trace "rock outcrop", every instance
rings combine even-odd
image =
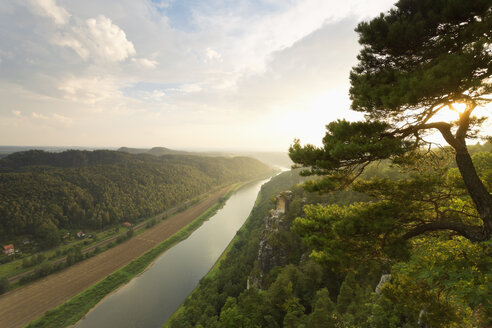
[[[276,266],[283,266],[287,264],[288,252],[285,248],[277,245],[276,238],[281,231],[288,231],[290,224],[285,215],[288,209],[293,196],[292,191],[286,191],[276,195],[276,208],[270,211],[268,215],[264,220],[265,224],[260,240],[257,261],[257,265],[248,279],[248,288],[253,287],[260,289],[263,287],[263,281],[265,276]]]
[[[375,289],[375,293],[378,295],[382,294],[381,293],[382,287],[387,283],[391,281],[391,274],[383,274],[381,277],[379,282]]]

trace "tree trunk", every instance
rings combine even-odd
[[[480,216],[483,221],[484,235],[486,240],[490,238],[490,234],[492,230],[492,197],[477,174],[471,158],[465,146],[460,149],[456,149],[456,162],[468,192],[473,201]]]

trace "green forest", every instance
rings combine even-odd
[[[305,190],[312,183],[298,183],[303,180],[298,170],[284,173],[274,178],[262,188],[255,207],[243,228],[238,233],[229,252],[215,273],[204,278],[179,311],[172,318],[165,327],[437,327],[488,327],[490,323],[492,262],[490,241],[475,243],[450,230],[423,234],[411,239],[393,239],[385,230],[393,231],[400,222],[394,221],[395,211],[415,216],[429,215],[434,209],[434,202],[438,202],[440,211],[463,209],[470,204],[449,150],[444,150],[438,155],[426,155],[421,158],[417,167],[402,167],[385,163],[371,164],[358,182],[348,190],[321,194]],[[283,229],[270,229],[265,226],[275,205],[275,195],[288,189],[292,192]],[[492,186],[492,160],[491,143],[471,148],[478,172],[488,186]],[[396,204],[389,206],[388,200],[378,201],[376,195],[368,192],[367,184],[383,186]],[[262,257],[260,250],[262,241],[268,243],[274,251]],[[261,263],[273,261],[269,266]]]
[[[193,198],[224,186],[266,175],[272,172],[269,167],[254,159],[243,157],[234,158],[169,155],[158,157],[150,155],[134,155],[121,152],[104,150],[90,151],[79,151],[73,150],[57,153],[33,150],[24,152],[14,153],[0,160],[0,240],[7,242],[28,237],[38,241],[42,247],[52,247],[59,243],[63,233],[73,229],[88,229],[97,230],[126,221],[133,223],[139,219],[153,216]]]
[[[469,140],[491,140],[484,133],[483,124],[487,118],[478,116],[476,109],[490,103],[492,91],[492,4],[490,0],[455,1],[415,0],[399,0],[393,9],[367,22],[360,23],[356,29],[361,47],[357,64],[350,73],[352,110],[364,114],[364,120],[353,122],[339,120],[328,123],[321,147],[294,141],[289,150],[290,157],[307,181],[294,186],[285,186],[291,180],[284,173],[262,189],[256,206],[243,229],[239,232],[226,259],[221,262],[218,271],[205,278],[167,325],[171,327],[426,327],[490,327],[492,323],[492,240],[492,160],[491,143],[468,145]],[[273,210],[275,195],[289,198],[286,214]]]

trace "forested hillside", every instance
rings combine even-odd
[[[190,152],[175,150],[163,147],[154,147],[150,149],[145,149],[122,147],[117,151],[134,154],[145,154],[157,156],[168,155],[188,155],[220,157],[230,157],[243,156],[255,158],[264,163],[274,166],[279,166],[284,168],[288,168],[293,164],[289,157],[287,152],[264,152],[232,151],[227,152],[225,151],[212,151],[194,152]]]
[[[275,206],[274,195],[289,188],[294,184],[299,183],[302,179],[297,172],[289,171],[272,178],[269,182],[262,186],[255,205],[245,224],[238,232],[234,240],[233,245],[226,257],[221,263],[218,271],[212,276],[201,280],[193,294],[185,301],[183,310],[170,321],[169,327],[218,327],[218,317],[228,297],[237,297],[246,287],[248,277],[252,270],[257,257],[261,233],[264,228],[264,218]],[[248,314],[253,316],[253,311],[261,308],[263,304],[253,304]],[[260,310],[259,314],[254,314],[255,316],[264,313]]]
[[[275,178],[262,189],[257,204],[245,226],[238,234],[230,252],[214,274],[202,280],[193,294],[185,301],[183,309],[168,322],[169,327],[382,327],[489,327],[492,304],[489,293],[492,268],[490,242],[474,243],[450,231],[435,232],[412,239],[395,239],[389,234],[382,232],[386,225],[398,223],[391,215],[395,212],[381,196],[369,192],[363,181],[349,190],[323,194],[308,192],[300,185],[288,186],[288,183],[301,181],[291,171]],[[447,151],[442,151],[439,158],[423,156],[414,168],[391,166],[387,163],[371,165],[366,176],[368,183],[386,186],[387,197],[400,200],[401,213],[425,217],[437,201],[440,211],[455,211],[468,208],[469,200],[463,193],[464,187],[459,178]],[[477,152],[473,158],[485,183],[492,187],[492,152]],[[287,210],[285,215],[268,211],[275,206],[273,196],[290,188]],[[411,201],[412,209],[402,204]],[[470,223],[475,220],[470,212]]]
[[[212,158],[193,156],[171,155],[159,157],[148,155],[135,155],[113,151],[68,151],[60,153],[49,153],[42,151],[28,151],[10,155],[0,160],[0,240],[8,241],[21,236],[31,236],[49,247],[59,242],[60,230],[79,228],[101,229],[114,223],[134,220],[154,215],[192,198],[216,188],[240,181],[247,180],[270,173],[271,169],[259,161],[247,157],[226,158],[216,157]]]

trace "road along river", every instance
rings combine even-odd
[[[220,256],[234,236],[236,232],[244,223],[253,207],[255,201],[262,184],[268,180],[263,180],[246,185],[235,192],[227,202],[225,206],[199,228],[187,239],[167,251],[159,257],[149,269],[112,294],[104,299],[75,326],[79,328],[109,327],[130,328],[157,328],[162,326],[165,322],[197,285],[199,281],[210,269]]]

